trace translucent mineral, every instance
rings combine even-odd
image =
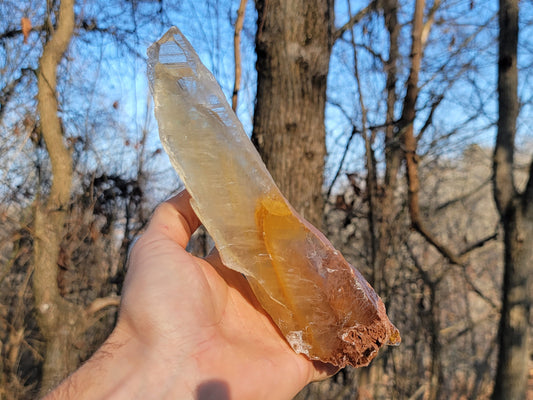
[[[388,319],[383,302],[359,272],[351,266],[319,231],[295,212],[279,190],[226,100],[221,88],[180,31],[174,27],[148,49],[148,72],[162,144],[192,197],[191,204],[212,237],[225,265],[245,275],[259,301],[295,351],[308,357],[341,367],[368,365],[382,345],[400,343],[399,332]]]

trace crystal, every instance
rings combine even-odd
[[[225,265],[245,275],[260,303],[279,328],[292,348],[313,360],[318,360],[341,367],[368,365],[383,344],[400,344],[400,333],[388,319],[383,302],[359,272],[351,266],[320,232],[297,213],[282,195],[228,103],[219,85],[181,32],[174,26],[148,49],[148,74],[162,143],[191,196],[191,205],[212,237]]]

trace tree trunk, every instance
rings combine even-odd
[[[499,354],[493,395],[493,399],[526,399],[527,389],[529,352],[528,347],[529,310],[530,295],[527,282],[531,280],[533,256],[533,216],[530,211],[529,218],[523,215],[521,200],[516,199],[512,212],[503,218],[505,251],[504,258],[504,275],[502,293],[502,306],[499,330]]]
[[[416,229],[420,224],[419,205],[419,190],[418,167],[417,142],[414,133],[414,121],[416,114],[416,104],[419,91],[418,84],[419,74],[422,57],[422,35],[425,0],[416,0],[412,26],[411,60],[411,66],[409,76],[407,82],[407,89],[404,101],[400,125],[401,135],[404,148],[406,165],[406,173],[408,189],[408,203],[412,224]]]
[[[394,195],[397,189],[397,178],[403,154],[398,133],[394,126],[396,102],[397,102],[396,83],[398,79],[397,72],[397,65],[399,57],[399,39],[400,27],[397,16],[399,6],[397,0],[384,0],[383,5],[383,11],[387,30],[389,34],[389,53],[385,66],[387,74],[386,84],[387,98],[387,107],[385,125],[385,172],[383,186],[383,191],[380,203],[381,216],[378,229],[379,237],[376,255],[374,275],[375,279],[374,286],[378,293],[384,296],[388,295],[382,291],[387,287],[385,280],[386,264],[394,258],[389,256],[392,249],[394,216],[395,218]]]
[[[46,202],[38,197],[35,204],[34,237],[34,261],[33,290],[36,306],[38,325],[47,343],[43,366],[41,393],[45,393],[67,375],[78,364],[70,345],[70,339],[75,333],[71,329],[78,326],[83,313],[60,296],[58,285],[58,261],[61,243],[64,236],[66,215],[70,203],[72,180],[72,158],[63,141],[62,127],[58,114],[58,104],[56,87],[57,77],[57,68],[70,42],[74,27],[74,0],[61,0],[56,27],[51,37],[46,43],[39,63],[38,82],[38,105],[42,134],[50,159],[52,171],[52,183]]]
[[[498,78],[499,109],[498,130],[493,161],[493,187],[495,201],[500,214],[504,231],[504,274],[502,292],[502,306],[498,336],[499,340],[499,354],[493,394],[493,399],[525,399],[527,391],[528,367],[529,354],[528,349],[528,336],[531,295],[531,281],[533,257],[533,184],[533,162],[530,168],[529,180],[524,193],[519,193],[515,186],[513,177],[514,149],[517,116],[519,111],[517,92],[518,75],[517,60],[518,29],[518,0],[500,0],[499,21],[500,30],[499,43]]]
[[[258,15],[256,41],[258,82],[252,139],[277,184],[296,210],[317,227],[322,225],[324,200],[322,194],[323,174],[326,151],[324,118],[327,77],[333,37],[334,10],[332,0],[321,1],[317,0],[256,0]]]
[[[440,310],[439,301],[437,298],[437,283],[430,281],[426,282],[430,290],[430,311],[428,317],[428,328],[430,335],[430,345],[431,359],[430,370],[429,389],[427,393],[427,400],[437,400],[441,398],[442,384],[444,381],[442,369],[440,333],[441,326],[440,321],[441,312]]]

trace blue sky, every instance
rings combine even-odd
[[[108,35],[88,34],[73,41],[62,73],[65,90],[63,116],[71,121],[72,135],[87,130],[94,151],[87,153],[88,163],[99,164],[98,158],[113,158],[119,172],[127,172],[140,162],[147,163],[156,178],[164,182],[161,186],[166,189],[177,183],[164,154],[155,154],[160,146],[147,87],[145,58],[146,48],[172,25],[177,25],[188,38],[205,64],[214,73],[228,99],[233,89],[233,23],[236,17],[237,1],[211,0],[201,2],[186,0],[170,5],[163,13],[157,10],[158,3],[139,2],[136,17],[115,2],[78,1],[77,10],[79,16],[98,18],[99,25],[111,31],[119,25],[124,30],[135,30],[136,34],[127,36],[127,44],[119,43]],[[494,139],[497,104],[496,99],[497,20],[494,16],[497,10],[497,1],[447,0],[441,5],[427,45],[421,78],[422,89],[418,106],[421,119],[414,125],[420,128],[433,95],[445,94],[444,100],[434,117],[433,124],[419,147],[432,158],[437,154],[458,155],[467,144],[474,142],[490,147]],[[353,55],[349,32],[334,45],[328,82],[328,96],[332,101],[327,107],[327,144],[329,153],[326,172],[326,184],[336,170],[353,124],[360,125],[361,117],[358,107],[358,91],[353,74]],[[365,19],[353,29],[358,48],[358,66],[361,76],[361,89],[368,112],[369,124],[378,125],[384,121],[384,78],[380,57],[387,58],[388,38],[381,16]],[[520,94],[525,103],[519,120],[518,148],[531,141],[532,112],[531,67],[533,60],[533,46],[528,39],[532,32],[533,4],[521,1]],[[243,77],[237,113],[247,133],[251,134],[256,80],[254,42],[256,12],[252,0],[247,5],[242,42]],[[6,0],[0,6],[0,11],[6,18],[2,23],[4,30],[17,24],[21,15],[28,15],[36,26],[42,18],[38,2],[19,3]],[[16,68],[26,65],[35,66],[40,48],[39,36],[33,32],[27,45],[8,42],[4,51],[19,51],[25,54]],[[355,136],[344,166],[344,171],[362,171],[364,163],[362,137]],[[412,7],[404,7],[398,15],[402,26],[400,45],[403,53],[408,55]],[[397,90],[402,95],[410,61],[406,58],[401,61]],[[337,1],[336,9],[337,27],[349,19],[345,1]],[[148,145],[143,156],[135,146],[146,132]],[[353,0],[351,6],[353,14],[366,5],[366,1]],[[24,117],[20,108],[12,108],[12,119]],[[383,154],[378,135],[376,154],[381,159]],[[20,102],[31,106],[33,100],[26,95]],[[3,68],[11,67],[5,52]],[[4,69],[2,79],[10,79],[10,72]],[[401,112],[401,104],[397,103],[397,118]],[[460,69],[466,62],[470,66],[465,70]],[[332,102],[342,106],[343,113]],[[443,140],[452,132],[453,137]]]

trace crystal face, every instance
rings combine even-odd
[[[400,344],[400,334],[388,319],[382,301],[358,271],[352,267],[318,230],[296,213],[280,192],[226,100],[224,94],[213,76],[201,62],[190,44],[177,28],[173,27],[149,48],[148,73],[161,140],[166,151],[192,197],[191,203],[198,216],[211,235],[225,265],[245,275],[260,303],[280,329],[293,349],[314,360],[320,360],[340,367],[368,365],[383,344]]]

